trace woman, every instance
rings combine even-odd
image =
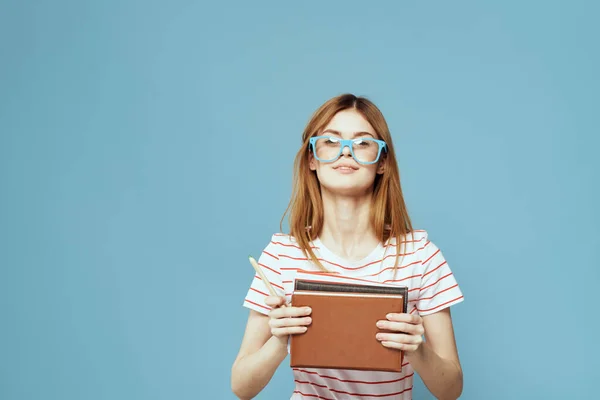
[[[232,368],[232,390],[241,399],[252,399],[267,385],[275,371],[288,354],[288,335],[300,335],[310,329],[310,309],[303,307],[279,307],[290,302],[294,280],[300,271],[330,271],[340,276],[372,282],[403,285],[409,288],[408,313],[389,314],[386,320],[378,321],[377,326],[394,332],[376,335],[382,346],[404,352],[404,364],[401,373],[331,369],[294,368],[295,389],[291,398],[333,399],[364,398],[411,399],[414,373],[418,374],[432,394],[440,399],[456,399],[461,395],[463,383],[462,371],[457,352],[449,306],[463,301],[462,293],[440,250],[429,240],[427,232],[413,229],[403,199],[395,153],[387,123],[378,108],[367,99],[346,94],[329,100],[314,113],[303,134],[303,143],[295,162],[294,192],[286,214],[290,210],[290,234],[275,233],[258,261],[279,296],[270,296],[259,276],[254,277],[244,302],[250,313],[239,353]]]

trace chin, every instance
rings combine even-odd
[[[321,181],[321,188],[333,194],[348,196],[360,196],[370,192],[372,189],[373,182],[369,181],[362,182],[358,182],[354,180],[339,179],[334,181]]]
[[[325,169],[317,172],[321,188],[333,194],[348,196],[360,196],[370,192],[374,183],[375,178],[375,174],[368,173],[371,171],[357,170],[353,173],[345,174],[340,173],[332,169],[330,170]]]

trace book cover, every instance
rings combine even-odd
[[[376,338],[377,332],[386,332],[376,326],[376,321],[385,319],[388,313],[407,313],[407,288],[399,286],[327,282],[316,280],[298,279],[295,283],[291,304],[298,307],[309,306],[312,310],[311,316],[312,322],[305,333],[290,336],[290,367],[347,369],[401,372],[403,356],[401,351],[384,347]]]

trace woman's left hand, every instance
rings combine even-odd
[[[381,320],[377,322],[377,328],[393,331],[389,333],[378,332],[376,337],[384,346],[404,351],[406,353],[412,353],[418,350],[423,340],[422,336],[424,332],[423,322],[421,316],[405,313],[389,313],[386,320]]]

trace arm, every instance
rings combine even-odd
[[[457,351],[451,318],[450,309],[447,308],[438,312],[422,317],[426,340],[413,352],[407,352],[406,357],[432,394],[439,399],[456,399],[461,395],[463,387],[463,375]]]
[[[377,327],[389,329],[398,333],[377,333],[377,339],[382,341],[384,346],[404,351],[406,358],[421,378],[431,393],[438,399],[456,399],[462,394],[463,380],[462,371],[457,352],[450,312],[450,308],[422,317],[410,314],[390,314],[387,320],[380,321]],[[426,340],[424,343],[422,336],[424,332]]]
[[[287,356],[287,344],[289,335],[304,333],[312,320],[309,316],[311,309],[303,307],[280,307],[286,302],[284,297],[270,296],[265,299],[266,304],[273,308],[267,316],[252,310],[250,312],[245,332],[239,352],[232,367],[231,378],[232,390],[237,397],[243,400],[251,399],[261,392],[269,382],[280,364]]]
[[[239,353],[233,365],[231,380],[232,390],[239,399],[252,399],[268,384],[277,368],[287,355],[287,344],[271,334],[269,323],[269,317],[251,309],[246,328]]]
[[[401,347],[405,352],[406,357],[432,394],[439,399],[456,399],[461,395],[463,388],[463,375],[456,346],[451,315],[450,306],[463,301],[463,294],[447,261],[439,248],[429,239],[422,248],[422,255],[421,280],[418,295],[415,306],[416,311],[415,315],[406,314],[406,321],[410,324],[398,327],[405,335],[398,335],[400,339],[404,339],[410,344],[405,344]]]

